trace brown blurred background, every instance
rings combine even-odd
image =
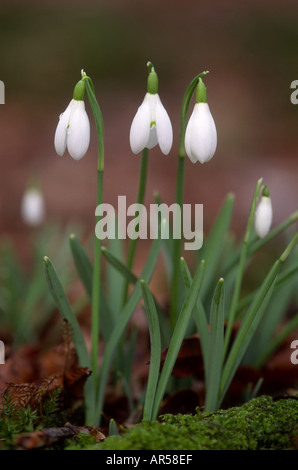
[[[118,195],[127,195],[129,203],[135,202],[140,159],[131,153],[128,140],[130,124],[146,90],[147,60],[152,61],[159,76],[160,96],[172,120],[174,131],[174,143],[171,153],[166,158],[157,147],[150,152],[147,203],[153,202],[153,192],[158,189],[165,202],[174,203],[180,108],[185,89],[193,77],[203,70],[211,71],[206,80],[209,104],[218,129],[218,148],[213,160],[204,166],[186,161],[185,203],[204,203],[204,224],[207,231],[227,192],[234,192],[236,196],[234,228],[241,231],[244,227],[256,181],[262,176],[270,189],[274,206],[274,224],[278,223],[297,208],[298,184],[298,107],[290,103],[291,81],[298,79],[298,4],[296,0],[262,2],[255,0],[249,2],[225,0],[199,1],[140,0],[30,1],[2,1],[0,11],[0,78],[6,85],[6,103],[0,107],[0,235],[10,235],[20,246],[24,243],[23,234],[27,232],[20,218],[20,203],[23,192],[32,174],[37,174],[40,178],[46,201],[48,219],[78,220],[92,234],[95,225],[96,175],[97,158],[95,129],[93,124],[90,150],[80,162],[73,161],[70,156],[59,157],[55,154],[53,139],[58,117],[71,99],[74,85],[80,78],[82,67],[94,81],[105,124],[105,168],[104,201],[116,205]]]

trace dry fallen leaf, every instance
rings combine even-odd
[[[79,434],[89,434],[95,438],[96,442],[100,442],[105,439],[105,435],[101,433],[99,429],[95,427],[89,427],[85,426],[81,427],[75,426],[70,423],[66,423],[65,426],[58,428],[50,428],[36,431],[20,435],[15,439],[15,445],[20,449],[26,450],[30,450],[37,449],[42,447],[49,446],[61,440],[71,438]]]

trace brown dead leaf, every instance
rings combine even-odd
[[[204,394],[198,392],[190,389],[182,389],[175,392],[164,399],[162,403],[159,411],[159,415],[168,414],[176,414],[180,413],[185,414],[191,414],[195,413],[197,406],[203,406]]]
[[[179,378],[184,378],[193,375],[199,376],[203,378],[203,361],[201,348],[200,343],[199,336],[200,335],[196,334],[192,336],[184,339],[180,348],[172,373],[172,375]],[[167,354],[168,347],[162,351],[161,356],[161,369],[163,365]]]
[[[20,408],[30,406],[33,410],[40,409],[41,404],[56,390],[60,390],[60,398],[68,403],[83,396],[83,387],[86,380],[91,374],[91,369],[78,367],[76,369],[57,376],[47,377],[39,386],[34,383],[24,383],[22,384],[8,383],[3,391],[2,396],[8,394],[15,405]]]
[[[66,423],[65,426],[58,428],[50,428],[32,432],[24,434],[18,436],[15,441],[15,445],[20,449],[26,450],[30,450],[37,449],[42,447],[49,446],[61,440],[71,438],[79,434],[89,434],[95,438],[96,442],[100,442],[105,439],[105,435],[97,428],[84,426],[85,427],[79,427],[75,426],[70,423]]]
[[[9,382],[17,383],[18,384],[31,382],[35,381],[37,372],[37,364],[39,349],[34,347],[29,346],[25,346],[17,351],[12,351],[10,355],[6,359],[5,364],[1,365],[0,372],[0,394],[6,386],[5,384]]]

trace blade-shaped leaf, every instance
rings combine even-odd
[[[57,307],[61,314],[64,319],[69,323],[73,333],[73,339],[79,359],[81,367],[90,367],[90,360],[88,352],[86,345],[80,326],[76,317],[74,314],[70,304],[64,291],[58,276],[53,265],[48,257],[44,257],[44,267],[45,273],[49,288]]]
[[[205,262],[202,260],[195,274],[194,278],[179,315],[175,326],[163,368],[160,377],[156,393],[152,415],[152,419],[156,419],[162,398],[163,398],[166,388],[169,379],[187,329],[193,309],[197,300],[203,282],[204,274]]]
[[[144,406],[143,421],[150,421],[152,418],[152,413],[156,389],[160,370],[161,350],[161,341],[158,317],[153,297],[149,288],[144,280],[141,280],[142,295],[144,300],[145,310],[149,328],[150,340],[150,349],[151,353],[150,366],[145,402]]]
[[[210,316],[210,328],[209,351],[208,373],[206,380],[206,387],[207,389],[205,405],[205,412],[216,411],[217,407],[218,395],[223,362],[224,346],[224,281],[221,277],[215,289],[212,301]]]

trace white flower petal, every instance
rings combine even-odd
[[[190,145],[194,118],[194,113],[192,113],[192,114],[187,125],[185,136],[185,151],[192,163],[196,163],[198,161],[196,157],[192,154],[191,147],[191,143]]]
[[[157,129],[155,125],[150,128],[149,137],[149,138],[147,142],[146,147],[149,149],[151,149],[157,145],[158,143]]]
[[[54,143],[55,149],[58,155],[62,156],[64,153],[66,149],[67,141],[67,135],[70,115],[73,101],[72,99],[71,101],[64,112],[60,115],[58,124],[56,130],[54,139]]]
[[[172,146],[173,140],[173,134],[172,125],[169,117],[167,112],[162,104],[158,94],[156,94],[156,105],[155,114],[156,128],[158,140],[159,145],[162,152],[166,155],[170,152]]]
[[[90,141],[90,125],[88,116],[85,110],[85,105],[84,101],[78,100],[73,100],[74,102],[71,109],[70,120],[67,138],[67,148],[70,155],[76,160],[80,160],[84,156],[88,149]]]
[[[133,120],[130,130],[130,135],[129,137],[131,149],[134,154],[138,154],[146,147],[147,147],[150,134],[150,106],[149,102],[150,100],[147,93]]]
[[[271,227],[273,215],[271,199],[270,197],[262,196],[261,200],[256,210],[255,215],[255,219],[254,224],[257,235],[261,238],[265,237],[269,232]]]
[[[190,147],[190,152],[187,156],[191,155],[202,163],[208,162],[214,155],[217,145],[217,133],[214,121],[209,109],[208,103],[197,103],[194,108],[192,119],[192,124],[190,136],[188,138],[188,147]]]

